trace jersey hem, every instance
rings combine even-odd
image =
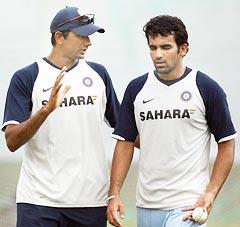
[[[235,134],[222,138],[217,142],[220,143],[228,141],[237,137],[238,135],[236,132]]]
[[[122,137],[118,135],[114,134],[112,134],[112,138],[123,141],[125,141],[125,138]]]
[[[160,204],[145,203],[145,204],[136,202],[136,207],[150,209],[155,209],[168,210],[177,209],[179,208],[191,206],[196,203],[196,201],[198,197],[192,199],[191,200],[183,201],[182,201],[175,204],[173,204],[170,206],[168,206]]]
[[[98,207],[107,206],[106,202],[85,204],[70,204],[60,203],[62,204],[55,203],[51,203],[37,202],[22,200],[18,200],[16,201],[17,205],[19,203],[24,203],[36,205],[42,206],[53,207],[70,207],[68,208],[75,207]]]
[[[4,131],[5,131],[5,127],[10,124],[14,124],[15,125],[19,124],[19,122],[14,120],[10,120],[12,121],[8,121],[4,123],[1,127],[1,130]]]

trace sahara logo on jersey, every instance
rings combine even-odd
[[[169,110],[170,109],[166,110],[159,110],[149,111],[151,110],[144,112],[140,112],[140,117],[141,121],[150,120],[167,119],[178,119],[187,118],[191,118],[190,115],[194,113],[197,110],[193,109],[182,109],[184,110],[179,109],[175,109]]]
[[[82,105],[92,105],[96,104],[94,103],[97,98],[97,96],[95,95],[91,96],[83,96],[69,97],[65,97],[62,102],[60,106],[61,107],[77,106]],[[49,100],[43,100],[42,103],[42,105],[46,105],[48,101]]]

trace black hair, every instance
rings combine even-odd
[[[160,15],[153,18],[148,22],[146,24],[143,28],[146,37],[148,42],[149,42],[149,36],[155,37],[159,35],[167,37],[165,36],[173,35],[175,39],[177,46],[179,47],[184,44],[188,44],[188,34],[186,28],[184,24],[179,18],[167,15]]]
[[[56,32],[52,33],[51,40],[52,46],[55,46],[56,45],[55,34],[55,33]],[[70,32],[71,31],[61,31],[62,35],[63,35],[64,39],[66,39]]]

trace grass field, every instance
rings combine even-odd
[[[208,227],[240,227],[240,177],[240,164],[234,166],[229,177],[225,183],[215,203],[214,208],[211,213],[208,220]],[[122,192],[122,197],[124,200],[126,207],[126,217],[123,223],[124,223],[126,227],[132,227],[136,226],[136,222],[135,201],[135,186],[136,184],[137,168],[134,164],[131,168],[124,186]]]
[[[16,215],[15,196],[16,186],[19,174],[20,167],[20,163],[12,162],[0,162],[0,214],[0,227],[14,227],[15,225]]]
[[[215,203],[214,209],[212,211],[210,215],[208,223],[208,227],[240,227],[240,182],[239,178],[240,174],[240,165],[235,165],[232,170],[230,176],[221,191]],[[19,173],[20,163],[7,162],[1,163],[0,161],[0,227],[14,227],[16,218],[14,201],[16,185]],[[126,208],[126,215],[125,219],[123,223],[125,227],[136,227],[135,196],[135,188],[136,182],[137,168],[136,164],[133,164],[128,175],[122,190],[122,199],[124,200]]]

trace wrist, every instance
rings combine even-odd
[[[218,193],[214,191],[208,190],[205,191],[205,196],[210,200],[213,202],[214,202],[216,198]]]
[[[109,196],[106,200],[107,205],[108,204],[110,200],[115,198],[117,196],[114,195]]]
[[[51,107],[47,104],[43,106],[41,110],[44,114],[48,115],[55,109]]]
[[[214,197],[217,195],[220,189],[220,188],[210,183],[209,182],[209,186],[208,184],[206,191],[204,192]]]

